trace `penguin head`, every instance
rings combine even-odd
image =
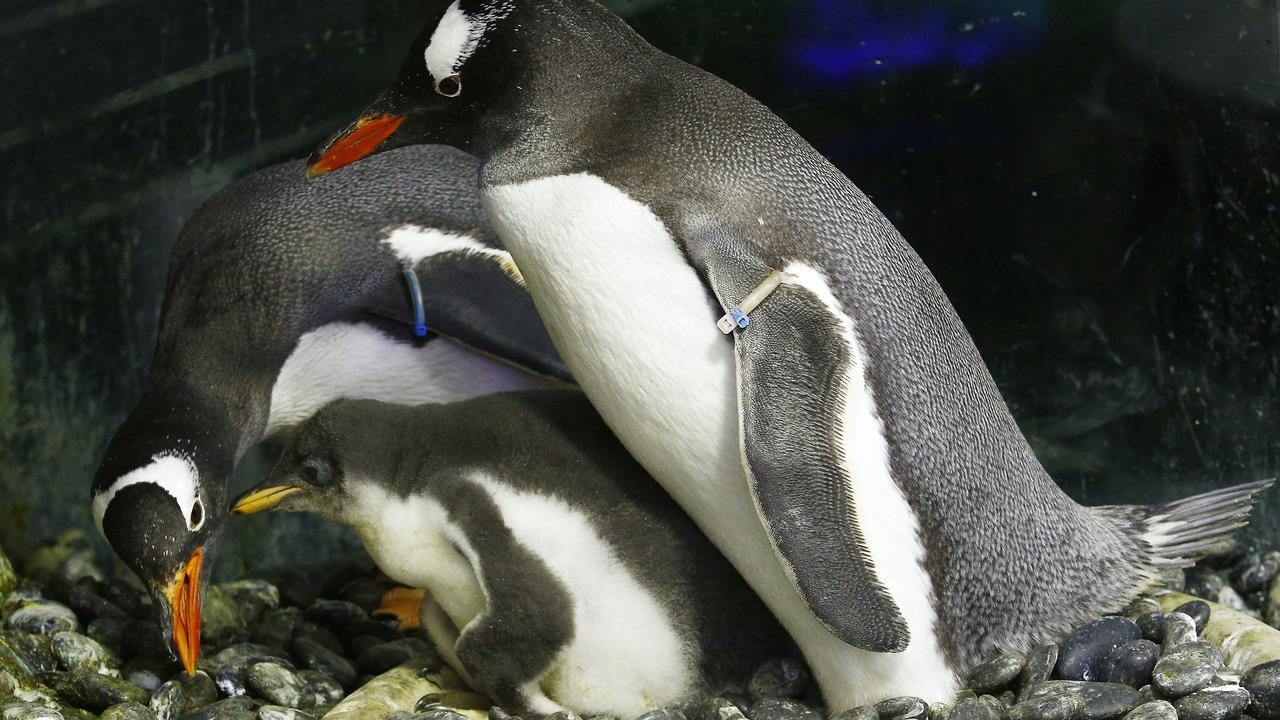
[[[168,432],[143,432],[135,422],[125,424],[113,439],[94,479],[91,505],[97,527],[119,557],[141,578],[151,594],[165,638],[189,674],[194,674],[199,654],[202,599],[209,580],[209,569],[225,519],[219,510],[224,507],[226,478],[230,476],[232,462],[219,457],[218,443],[199,443],[175,426]],[[153,444],[160,438],[166,439],[162,445]]]
[[[311,512],[339,522],[343,521],[343,512],[350,507],[346,483],[349,457],[342,439],[361,436],[361,428],[347,427],[342,412],[344,406],[363,401],[346,401],[340,400],[327,405],[297,428],[285,445],[269,477],[237,498],[231,509],[233,515],[247,515],[266,511]]]
[[[373,154],[404,145],[430,143],[452,145],[483,157],[547,120],[550,114],[588,112],[595,94],[620,85],[600,78],[605,67],[618,70],[635,57],[625,51],[648,47],[625,23],[593,0],[455,0],[432,15],[423,33],[414,41],[394,83],[354,121],[323,143],[310,158],[307,174],[314,176],[330,172]]]

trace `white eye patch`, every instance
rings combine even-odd
[[[435,30],[425,50],[424,59],[428,71],[436,82],[459,73],[462,66],[481,44],[486,33],[493,24],[510,14],[514,9],[514,4],[509,0],[490,2],[482,12],[469,15],[461,9],[459,0],[455,0],[448,8]]]
[[[124,488],[141,483],[149,483],[159,487],[174,498],[182,512],[189,530],[194,531],[203,526],[207,516],[199,495],[199,478],[194,464],[187,458],[175,453],[162,453],[153,456],[150,464],[136,469],[120,477],[108,488],[95,496],[92,503],[94,517],[99,533],[103,532],[103,519],[111,501]]]

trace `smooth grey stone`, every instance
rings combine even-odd
[[[951,712],[951,707],[944,703],[931,703],[928,708],[927,716],[928,720],[948,720]]]
[[[150,711],[160,720],[175,720],[187,709],[187,702],[181,684],[176,681],[170,681],[161,685],[151,696],[149,703]]]
[[[990,695],[979,695],[977,701],[987,704],[996,713],[1002,718],[1007,718],[1009,706],[1004,703],[1001,699]]]
[[[1149,684],[1139,688],[1139,694],[1140,704],[1152,702],[1162,698],[1157,698],[1153,687]]]
[[[686,720],[685,714],[677,710],[669,708],[660,708],[646,712],[635,719],[638,720]]]
[[[210,662],[216,668],[226,668],[243,677],[251,665],[261,662],[272,662],[289,668],[293,667],[292,661],[288,659],[286,654],[278,649],[251,643],[241,643],[224,649],[211,657]]]
[[[201,641],[212,647],[225,647],[246,640],[248,636],[247,625],[241,616],[239,606],[231,595],[219,586],[212,586],[206,590],[202,610]]]
[[[1209,686],[1215,676],[1217,670],[1222,667],[1222,656],[1220,650],[1212,644],[1202,641],[1198,641],[1178,646],[1165,654],[1155,665],[1152,677],[1152,683],[1156,690],[1166,699],[1180,698]]]
[[[1024,668],[1018,680],[1018,685],[1020,689],[1019,698],[1024,698],[1026,693],[1034,686],[1048,680],[1057,664],[1060,647],[1056,644],[1051,643],[1037,647],[1029,654]]]
[[[965,698],[958,701],[952,709],[949,720],[1002,720],[1002,713],[990,704],[977,698]]]
[[[181,716],[178,720],[256,720],[258,704],[249,698],[245,697],[237,697],[235,698],[228,698],[189,712]]]
[[[924,717],[927,713],[927,704],[920,698],[908,696],[885,699],[876,704],[875,708],[881,719],[886,720],[897,718],[911,719]]]
[[[345,642],[349,643],[356,637],[363,635],[369,635],[379,638],[385,642],[399,639],[403,637],[398,628],[398,622],[393,618],[366,618],[350,624],[337,630],[339,636]]]
[[[413,658],[426,655],[435,656],[435,651],[424,640],[417,638],[405,638],[381,644],[366,651],[359,656],[356,661],[356,667],[360,672],[375,675],[385,672]]]
[[[146,619],[150,617],[150,608],[145,605],[140,592],[126,581],[119,578],[112,578],[102,585],[102,596],[118,608],[126,613],[129,617],[137,619]]]
[[[64,720],[64,715],[58,711],[36,703],[15,703],[0,707],[0,720]]]
[[[145,702],[149,699],[145,691],[121,679],[83,671],[40,673],[40,680],[68,704],[95,712],[100,712],[113,705],[128,701]]]
[[[736,704],[724,697],[711,697],[700,703],[690,720],[745,720],[745,714]],[[878,720],[878,716],[873,715],[869,718],[859,718],[856,720]],[[491,710],[490,720],[496,720],[492,715]]]
[[[492,706],[488,712],[488,720],[511,720],[515,717],[498,706]]]
[[[325,627],[307,620],[302,620],[294,626],[291,642],[301,639],[309,640],[325,647],[336,654],[342,655],[346,650],[338,636]]]
[[[353,603],[342,600],[318,600],[305,611],[304,618],[311,622],[334,628],[342,628],[364,619],[368,619],[368,615],[363,608]]]
[[[1121,683],[1139,688],[1151,683],[1153,670],[1159,658],[1160,648],[1154,642],[1144,639],[1139,639],[1123,644],[1111,652],[1103,662],[1101,677],[1102,681]]]
[[[1250,704],[1251,698],[1250,693],[1244,688],[1231,685],[1222,685],[1201,690],[1181,698],[1173,703],[1178,715],[1179,720],[1236,720]]]
[[[1187,570],[1187,579],[1186,592],[1191,595],[1210,600],[1217,600],[1227,585],[1226,581],[1217,573],[1197,567]]]
[[[1165,614],[1163,620],[1163,630],[1162,649],[1165,654],[1180,646],[1198,641],[1198,635],[1195,628],[1195,622],[1191,617],[1183,613],[1174,612]]]
[[[1017,679],[1027,663],[1022,659],[1006,655],[1000,654],[977,666],[970,674],[967,685],[977,693],[988,693],[1002,689]]]
[[[581,720],[577,714],[570,711],[558,711],[547,716],[544,720]]]
[[[26,668],[33,673],[57,671],[58,667],[58,661],[49,637],[44,635],[14,630],[0,632],[0,645],[16,654]]]
[[[354,637],[348,644],[349,657],[357,658],[366,651],[372,648],[382,644],[387,641],[379,637],[371,635],[360,635]]]
[[[273,662],[258,662],[248,669],[247,684],[259,695],[273,704],[296,708],[301,705],[304,683],[296,674],[283,666]]]
[[[1009,720],[1078,720],[1083,717],[1085,711],[1084,700],[1080,697],[1069,695],[1051,695],[1024,701],[1013,706],[1009,711]]]
[[[1241,679],[1241,686],[1250,692],[1253,700],[1248,712],[1259,720],[1280,720],[1280,659],[1255,666],[1246,672]]]
[[[136,620],[130,623],[126,631],[125,640],[124,657],[144,656],[149,657],[169,657],[169,647],[162,634],[158,625],[155,621],[142,621]]]
[[[187,708],[198,708],[218,700],[219,696],[215,681],[210,674],[202,670],[198,670],[194,676],[188,676],[183,672],[172,679],[180,684],[187,703]]]
[[[413,715],[411,720],[466,720],[466,716],[453,710],[445,708],[436,708],[431,710]]]
[[[403,710],[397,710],[386,716],[385,720],[413,720],[413,713]]]
[[[45,635],[50,637],[60,631],[78,631],[80,627],[79,620],[71,609],[60,603],[49,600],[45,600],[24,606],[9,616],[5,624],[7,628],[29,633]]]
[[[1142,615],[1154,612],[1160,612],[1160,608],[1159,603],[1149,596],[1140,596],[1130,603],[1125,609],[1122,614],[1131,619],[1136,621]]]
[[[284,616],[276,617],[268,616],[248,626],[248,633],[250,641],[257,644],[282,649],[288,647],[293,637],[294,628],[299,621],[295,618],[289,618]]]
[[[1186,587],[1186,573],[1180,568],[1164,568],[1159,571],[1159,580],[1165,589],[1177,592],[1184,592]]]
[[[1239,592],[1248,593],[1263,590],[1280,571],[1280,552],[1270,551],[1265,553],[1251,553],[1244,558],[1230,571],[1229,576],[1231,583]]]
[[[136,657],[127,661],[122,669],[122,673],[125,679],[151,693],[161,686],[165,678],[172,674],[175,664],[170,658],[158,658]]]
[[[747,692],[754,701],[765,697],[800,698],[808,688],[810,681],[808,669],[802,661],[792,658],[776,658],[766,662],[756,669],[747,685]]]
[[[75,632],[61,632],[54,635],[51,640],[52,648],[62,668],[66,670],[81,670],[89,672],[119,676],[119,663],[110,651],[102,645],[90,638]]]
[[[1194,623],[1197,634],[1202,634],[1210,618],[1211,609],[1207,602],[1200,600],[1194,600],[1183,604],[1176,608],[1174,612],[1179,612],[1191,617]]]
[[[1248,605],[1234,588],[1228,585],[1222,589],[1216,599],[1218,603],[1230,609],[1242,611],[1246,612],[1250,612]]]
[[[303,710],[273,705],[263,705],[257,709],[257,720],[313,720],[316,716]]]
[[[1137,690],[1129,686],[1116,683],[1054,680],[1039,684],[1028,692],[1026,700],[1062,695],[1079,697],[1083,702],[1084,708],[1082,719],[1087,720],[1109,720],[1122,716],[1137,706],[1139,697]]]
[[[278,608],[280,603],[280,597],[278,589],[269,582],[258,579],[242,579],[222,584],[218,586],[231,597],[237,605],[242,620],[247,624],[257,621],[263,617],[267,612]]]
[[[1011,690],[1007,690],[994,697],[1006,707],[1012,707],[1017,701],[1017,696],[1015,692]]]
[[[323,672],[307,669],[297,671],[298,677],[304,682],[302,706],[308,708],[325,706],[335,704],[344,698],[346,694],[341,684],[331,676]]]
[[[1135,622],[1125,617],[1105,617],[1086,624],[1076,629],[1062,642],[1058,660],[1057,676],[1066,680],[1094,681],[1100,678],[1102,662],[1115,648],[1127,642],[1142,638],[1142,632]]]
[[[753,704],[749,716],[753,720],[823,720],[822,713],[794,700],[772,697],[764,697]]]
[[[1172,704],[1164,700],[1153,700],[1139,705],[1125,716],[1124,720],[1178,720],[1177,712]]]
[[[229,667],[223,667],[217,669],[214,674],[214,681],[219,693],[225,697],[235,697],[245,695],[246,689],[244,678]]]
[[[101,713],[99,720],[157,720],[156,715],[144,705],[132,701],[111,706]]]
[[[123,654],[126,644],[125,640],[129,624],[128,620],[115,617],[100,617],[89,623],[85,629],[85,634],[117,655]]]
[[[70,587],[63,598],[67,606],[76,613],[77,617],[85,621],[89,621],[102,617],[114,617],[126,620],[130,619],[127,613],[83,584],[78,583]]]
[[[291,645],[292,654],[299,662],[304,667],[326,673],[334,678],[345,688],[350,689],[354,688],[358,675],[355,667],[350,661],[321,644],[305,638],[296,638]]]

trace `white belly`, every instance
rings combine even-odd
[[[712,306],[704,286],[661,221],[650,210],[597,177],[583,174],[545,178],[485,190],[485,205],[491,219],[524,276],[539,311],[562,357],[601,415],[626,446],[720,548],[782,622],[804,652],[832,712],[894,695],[914,694],[932,701],[948,701],[957,686],[933,642],[931,617],[907,617],[912,634],[912,645],[902,654],[868,653],[840,642],[813,618],[775,555],[752,500],[740,450],[736,376],[732,343],[715,326],[720,312]]]
[[[465,348],[445,338],[437,338],[419,347],[396,341],[369,324],[339,322],[325,325],[302,336],[280,371],[272,391],[271,404],[266,436],[302,422],[324,405],[339,398],[366,399],[404,405],[451,402],[497,392],[550,386],[554,383]]]

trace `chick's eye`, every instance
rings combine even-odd
[[[456,97],[461,93],[461,86],[460,77],[457,73],[438,80],[435,84],[435,91],[442,96],[451,98]]]
[[[191,508],[189,519],[189,529],[196,530],[202,526],[205,518],[203,504],[198,498]]]
[[[304,458],[301,468],[301,472],[304,480],[310,484],[318,486],[324,486],[329,485],[332,481],[332,467],[328,461],[320,457],[312,455]]]

